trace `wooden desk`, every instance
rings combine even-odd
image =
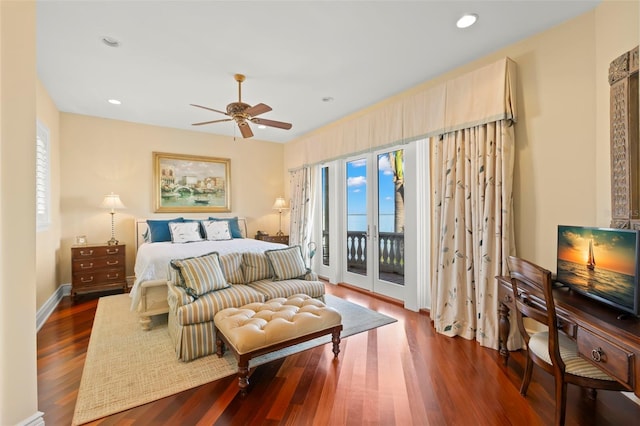
[[[619,312],[601,303],[588,298],[565,287],[554,290],[554,298],[559,325],[568,335],[577,341],[579,354],[585,359],[600,367],[638,396],[640,396],[640,319],[632,317],[618,320]],[[509,356],[506,344],[510,327],[509,312],[515,309],[511,282],[509,277],[497,277],[500,304],[499,309],[499,323],[500,353],[506,366]]]

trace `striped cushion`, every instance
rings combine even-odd
[[[298,245],[293,246],[282,249],[270,250],[265,251],[265,254],[269,260],[273,272],[273,276],[274,281],[286,280],[295,278],[302,277],[308,272],[303,259],[301,247]]]
[[[244,275],[242,269],[242,253],[229,253],[224,255],[220,256],[220,263],[222,267],[223,272],[226,278],[227,282],[234,284],[244,284]]]
[[[225,308],[242,306],[249,303],[260,302],[264,302],[264,295],[245,285],[240,284],[231,286],[222,290],[208,293],[200,297],[192,303],[179,307],[176,313],[176,317],[178,324],[182,325],[195,324],[210,321],[212,322],[216,313]]]
[[[602,370],[579,356],[576,342],[572,340],[563,333],[558,333],[560,348],[560,355],[565,364],[565,372],[577,376],[610,381],[614,381],[614,379]],[[544,331],[532,335],[529,342],[529,349],[539,357],[551,365],[551,359],[549,353],[548,331]]]
[[[319,298],[325,295],[325,291],[324,284],[319,281],[308,281],[301,279],[294,279],[279,281],[274,281],[267,279],[246,284],[247,285],[266,296],[266,300],[283,297],[286,298],[296,294],[305,294],[313,298]]]
[[[269,265],[269,261],[264,253],[257,253],[245,252],[243,255],[243,261],[242,265],[244,277],[244,282],[248,283],[272,277]]]
[[[179,270],[188,294],[194,297],[199,297],[209,292],[226,288],[229,286],[220,265],[218,252],[214,252],[198,257],[183,259],[175,259],[170,262],[172,267]]]

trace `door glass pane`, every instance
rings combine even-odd
[[[330,238],[329,225],[329,167],[323,167],[322,170],[322,245],[321,249],[323,265],[330,266],[329,245]]]
[[[404,166],[403,149],[378,155],[377,161],[378,167],[378,240],[379,246],[378,267],[379,279],[382,280],[404,285]]]
[[[366,178],[367,162],[365,158],[352,161],[346,162],[347,208],[347,240],[346,255],[347,271],[363,275],[367,275],[367,230],[368,225],[367,210],[367,180]]]

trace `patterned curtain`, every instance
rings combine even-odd
[[[467,339],[475,339],[483,346],[498,349],[498,305],[496,276],[508,274],[506,257],[514,253],[512,180],[514,163],[514,131],[509,119],[449,133],[436,143],[433,174],[434,196],[433,208],[435,252],[436,265],[433,269],[431,292],[431,315],[437,332],[450,336],[461,336]],[[510,334],[509,349],[522,347],[515,329]]]
[[[303,256],[307,265],[309,265],[308,256],[308,245],[311,240],[313,219],[313,203],[311,190],[312,180],[311,169],[307,167],[290,172],[290,180],[291,200],[290,205],[291,211],[290,220],[289,243],[291,245],[299,244],[302,248]]]

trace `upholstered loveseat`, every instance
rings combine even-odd
[[[195,258],[176,260],[172,261],[169,273],[168,292],[169,313],[168,320],[169,333],[172,339],[178,359],[186,362],[216,352],[216,340],[214,324],[214,315],[225,308],[238,307],[251,303],[262,302],[275,298],[286,297],[301,293],[320,300],[324,300],[324,284],[317,279],[317,275],[311,272],[305,267],[299,246],[293,246],[285,249],[271,250],[261,253],[230,253],[221,256],[215,253]]]

